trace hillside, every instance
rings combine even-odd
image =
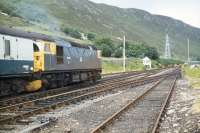
[[[24,20],[28,21],[28,27],[26,23],[23,25],[30,28],[30,25],[40,26],[53,32],[59,32],[61,28],[68,27],[72,27],[80,30],[86,32],[92,32],[96,33],[101,36],[111,36],[115,39],[123,35],[123,31],[125,32],[128,40],[133,41],[145,42],[147,44],[151,46],[155,46],[161,54],[164,50],[165,33],[168,33],[171,39],[172,47],[172,53],[176,59],[176,57],[180,58],[185,59],[187,48],[186,40],[189,36],[191,40],[191,51],[193,57],[200,56],[200,29],[193,27],[178,20],[171,18],[163,16],[157,15],[153,15],[145,11],[136,9],[124,9],[103,4],[98,4],[91,2],[87,0],[42,0],[0,0],[0,8],[2,11],[14,16],[20,17],[19,22]],[[3,19],[0,19],[0,23],[2,23]],[[20,24],[15,26],[24,26]]]

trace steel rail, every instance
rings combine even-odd
[[[158,81],[155,85],[151,87],[143,93],[136,98],[137,99],[132,100],[127,104],[124,106],[118,111],[111,116],[109,117],[94,129],[89,133],[97,133],[101,131],[103,129],[109,124],[114,121],[114,120],[120,116],[120,114],[121,114],[125,111],[131,106],[133,105],[144,97],[144,96],[158,85],[162,82],[160,81],[163,81],[163,79],[162,79]]]
[[[139,76],[133,78],[135,78],[135,79],[132,79],[133,77],[128,77],[125,79],[123,79],[120,81],[107,84],[100,84],[99,86],[89,87],[81,89],[68,92],[64,92],[64,93],[57,94],[50,96],[40,98],[28,101],[15,104],[3,107],[0,108],[0,112],[5,112],[12,109],[13,111],[16,108],[22,108],[24,106],[32,104],[35,102],[41,101],[42,100],[46,100],[52,98],[61,96],[65,95],[65,96],[70,98],[71,96],[75,96],[80,95],[86,93],[90,91],[95,91],[102,88],[108,87],[107,89],[109,89],[109,87],[119,87],[118,85],[124,83],[122,84],[126,84],[131,81],[128,80],[130,80],[130,78],[133,83],[134,81],[139,82],[141,82],[138,80],[145,80],[152,79],[155,77],[148,78],[148,76],[147,76],[139,77]],[[156,78],[161,76],[155,76]],[[161,77],[164,76],[163,74]],[[136,79],[137,77],[140,78]],[[137,85],[137,83],[134,84]]]
[[[35,99],[31,100],[26,100],[28,101],[21,100],[24,102],[18,102],[16,101],[14,105],[13,101],[11,106],[10,104],[6,106],[0,107],[0,112],[4,111],[5,110],[6,112],[6,109],[9,109],[14,107],[23,105],[32,103],[33,102],[46,99],[57,96],[62,95],[69,95],[67,96],[74,95],[79,95],[79,94],[94,90],[96,90],[104,87],[111,86],[115,85],[116,86],[120,83],[125,82],[125,81],[130,79],[134,77],[131,76],[130,77],[126,77],[122,79],[114,81],[111,81],[107,83],[107,82],[102,84],[96,85],[98,86],[87,87],[85,88],[72,91],[60,93],[58,94],[54,94],[44,97],[35,96]],[[142,79],[140,78],[144,78],[148,75],[135,75],[135,80],[137,80],[136,78]],[[143,77],[138,77],[141,76]]]
[[[74,90],[78,90],[79,88],[77,87],[86,88],[84,87],[89,87],[89,85],[82,84],[78,84],[78,85],[67,86],[65,87],[54,89],[49,90],[40,92],[30,93],[32,94],[27,94],[23,95],[0,100],[0,108],[3,107],[16,104],[17,103],[22,103],[28,101],[35,100],[33,99],[38,99],[44,97],[50,96],[65,92],[69,92]],[[126,74],[124,74],[120,75],[101,79],[101,80],[97,82],[96,86],[100,85],[99,84],[106,83],[117,82],[115,81],[123,80],[125,78],[132,75],[132,76],[136,76],[142,74],[146,74],[148,75],[156,73],[154,72],[159,72],[165,69],[153,69],[155,70],[141,71],[134,71],[126,72]],[[123,79],[119,79],[122,78],[124,78]]]
[[[54,95],[65,92],[67,92],[68,89],[72,89],[76,87],[73,86],[68,86],[70,87],[65,87],[49,90],[45,92],[38,92],[30,94],[19,96],[13,98],[5,99],[0,101],[0,109],[3,105],[4,106],[11,104],[12,105],[16,103],[20,103],[35,99],[49,96]],[[142,72],[141,73],[137,73],[133,75],[125,75],[125,77],[119,77],[102,82],[104,83],[99,83],[96,85],[94,86],[99,86],[100,84],[100,86],[104,84],[113,83],[123,80],[130,77],[131,79],[131,76],[135,76],[137,77],[141,75],[142,74],[146,74]],[[148,75],[147,73],[146,75]],[[69,90],[68,92],[70,92]]]
[[[108,89],[109,88],[104,88],[101,90],[96,91],[92,92],[88,92],[88,93],[73,97],[69,99],[63,100],[58,102],[52,103],[49,105],[44,106],[40,107],[38,105],[38,107],[33,104],[32,110],[30,111],[25,112],[18,114],[17,114],[14,116],[9,116],[0,120],[0,124],[12,123],[17,121],[17,120],[31,116],[37,114],[41,113],[45,111],[49,111],[51,109],[56,109],[54,108],[59,107],[65,105],[69,105],[69,104],[74,102],[84,100],[82,99],[87,99],[91,97],[99,95],[106,92],[109,92],[117,88],[119,88],[123,86],[134,85],[134,86],[139,85],[146,84],[152,82],[154,82],[159,79],[168,75],[163,75],[165,76],[160,76],[148,78],[135,81],[134,80],[132,81],[124,82],[120,85],[116,86],[113,86]],[[58,97],[53,97],[53,99],[57,98]],[[46,101],[44,100],[43,102],[45,103]],[[66,97],[64,94],[63,97]]]
[[[82,93],[91,91],[92,89],[96,89],[105,87],[109,86],[110,87],[114,87],[119,85],[117,84],[125,83],[123,84],[127,83],[127,81],[131,80],[129,79],[134,77],[128,77],[127,79],[123,79],[123,80],[119,82],[106,84],[102,84],[98,86],[85,88],[80,90],[76,90],[72,91],[59,94],[51,96],[49,96],[47,97],[34,100],[32,101],[36,101],[48,99],[54,97],[65,95],[71,95],[75,96],[73,95],[78,95]],[[137,81],[143,78],[144,78],[146,77],[141,77],[138,79],[133,79],[130,81]],[[18,105],[22,105],[25,103],[21,103]],[[6,108],[8,107],[3,107],[5,108],[1,108],[0,110]],[[15,105],[10,105],[13,106]]]
[[[155,84],[155,85],[151,87],[142,94],[135,99],[131,101],[120,109],[120,110],[115,113],[111,116],[109,117],[99,125],[90,132],[91,133],[98,133],[102,131],[100,130],[103,130],[108,125],[118,118],[121,114],[127,110],[132,106],[133,106],[139,101],[145,97],[149,92],[153,91],[153,89],[159,85],[162,81],[164,81],[165,78],[164,78],[160,80]],[[172,90],[170,88],[170,93],[169,93],[170,95]],[[155,124],[155,127],[157,127],[157,124]],[[160,116],[158,119],[160,120]],[[176,82],[176,78],[175,81],[173,82]],[[169,94],[168,97],[166,98],[169,98]],[[154,133],[156,132],[151,132]],[[158,123],[157,121],[156,123]]]
[[[110,73],[102,74],[101,76],[105,77],[108,76],[117,75],[124,74],[133,73],[137,72],[135,73],[140,72],[151,72],[160,71],[165,69],[169,69],[167,68],[164,68],[160,69],[154,69],[150,70],[138,71],[130,71],[122,72]]]
[[[161,110],[160,111],[155,123],[153,127],[153,129],[151,133],[156,133],[160,125],[159,123],[160,123],[162,115],[164,114],[165,109],[167,106],[171,97],[175,87],[177,78],[176,78],[172,85],[168,95],[166,98]]]

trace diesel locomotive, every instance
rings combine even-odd
[[[0,96],[7,95],[15,93],[20,93],[25,91],[30,92],[41,90],[43,88],[55,88],[62,87],[75,82],[87,81],[91,81],[95,82],[100,77],[101,73],[101,62],[100,55],[98,51],[94,46],[90,45],[83,45],[66,40],[65,39],[57,38],[37,33],[23,31],[12,28],[4,27],[0,27]]]

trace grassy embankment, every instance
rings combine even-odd
[[[196,88],[200,88],[200,68],[191,68],[188,66],[184,66],[183,69],[184,76],[189,80],[191,87]]]
[[[113,61],[114,60],[103,59],[102,62],[103,73],[111,73],[122,72],[123,70],[123,65],[121,60],[117,60]],[[130,62],[129,60],[126,66],[126,71],[135,70],[143,70],[143,68],[142,61],[141,61],[138,59],[132,59]]]
[[[123,60],[119,58],[102,58],[102,63],[103,73],[109,73],[122,72],[123,70]],[[126,62],[126,71],[135,71],[144,70],[144,66],[142,62],[142,59],[136,58],[128,58]],[[171,59],[172,60],[166,59],[161,59],[163,58],[156,60],[152,60],[152,69],[155,69],[169,66],[179,64],[183,64],[183,62],[179,60],[175,60]]]
[[[15,17],[12,17],[1,14],[1,11],[0,14],[0,25],[3,26],[28,26],[28,22],[27,24],[23,19]]]
[[[199,66],[198,68],[191,68],[188,66],[184,66],[183,68],[183,72],[186,79],[190,81],[189,82],[192,90],[193,89],[200,89],[200,70]],[[197,94],[199,93],[195,94],[195,97],[197,97],[197,101],[196,99],[192,107],[192,111],[195,113],[199,113],[200,111],[200,96]]]
[[[103,73],[111,73],[122,72],[123,70],[123,61],[122,59],[110,58],[102,58],[102,63]],[[143,67],[142,59],[134,58],[129,58],[126,62],[126,71],[137,71],[144,70],[144,65]],[[156,61],[152,61],[152,67],[154,68],[158,68],[158,63]]]

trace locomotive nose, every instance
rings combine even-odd
[[[32,92],[40,90],[42,87],[42,81],[40,80],[37,80],[30,82],[27,84],[25,88],[27,92]]]

